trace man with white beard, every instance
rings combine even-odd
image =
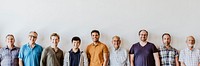
[[[195,38],[192,36],[188,36],[186,41],[187,45],[187,48],[182,50],[181,49],[179,61],[181,62],[181,66],[200,66],[200,50],[195,48],[194,49],[195,42]]]

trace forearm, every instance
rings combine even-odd
[[[108,64],[108,60],[105,60],[103,64],[103,66],[107,66]]]
[[[23,62],[22,59],[19,59],[19,66],[23,66]]]
[[[182,62],[181,62],[181,66],[187,66]]]

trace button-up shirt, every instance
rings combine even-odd
[[[18,58],[22,59],[23,63],[24,66],[40,66],[40,60],[42,52],[43,49],[40,45],[36,44],[35,45],[32,49],[29,44],[24,44],[26,45],[23,45],[20,49]]]
[[[110,50],[109,63],[110,66],[130,66],[128,53],[126,49],[119,47],[121,48],[116,49],[113,47],[111,47]]]
[[[104,62],[104,59],[103,54],[105,53],[109,53],[108,49],[106,45],[100,42],[101,43],[99,43],[96,45],[93,44],[93,43],[87,46],[87,47],[86,51],[89,62],[89,66],[102,66]]]
[[[4,47],[0,49],[0,66],[19,66],[18,61],[19,48],[20,49],[19,47],[15,47],[15,45],[13,49],[9,49],[8,47]]]
[[[178,51],[174,48],[170,46],[168,49],[164,46],[161,46],[159,49],[160,52],[159,53],[161,62],[161,66],[175,66],[176,65],[175,58],[179,56],[178,53]]]
[[[194,48],[191,50],[188,48],[181,50],[180,55],[179,61],[183,62],[186,66],[198,66],[198,65],[200,61],[200,50],[195,48]]]

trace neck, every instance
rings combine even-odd
[[[188,48],[190,49],[191,50],[195,47],[192,46]]]
[[[73,48],[73,50],[72,48],[73,52],[77,52],[79,48]]]
[[[57,49],[57,46],[55,45],[51,45],[52,48]]]
[[[115,50],[118,50],[119,48],[120,47],[115,47]]]
[[[14,47],[14,45],[8,45],[8,47],[9,49],[13,49]]]
[[[164,46],[168,49],[170,48],[170,45],[168,44]]]
[[[35,43],[31,43],[29,42],[30,47],[33,48],[35,45]]]
[[[94,43],[93,41],[94,45],[96,45],[100,42],[99,41],[95,41]]]

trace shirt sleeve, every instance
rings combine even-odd
[[[103,53],[109,53],[108,48],[105,44],[104,46],[103,51]]]
[[[184,53],[182,49],[180,52],[179,60],[180,62],[184,62],[184,61],[183,57]]]
[[[18,57],[19,59],[23,59],[24,57],[24,49],[22,45],[22,48],[20,48]]]
[[[153,45],[152,49],[153,47],[153,53],[159,52],[159,51],[154,44],[151,45]]]
[[[132,47],[130,49],[129,54],[134,54],[134,45],[132,45]]]
[[[42,53],[40,62],[40,66],[46,66],[47,56],[47,50],[45,48]]]

